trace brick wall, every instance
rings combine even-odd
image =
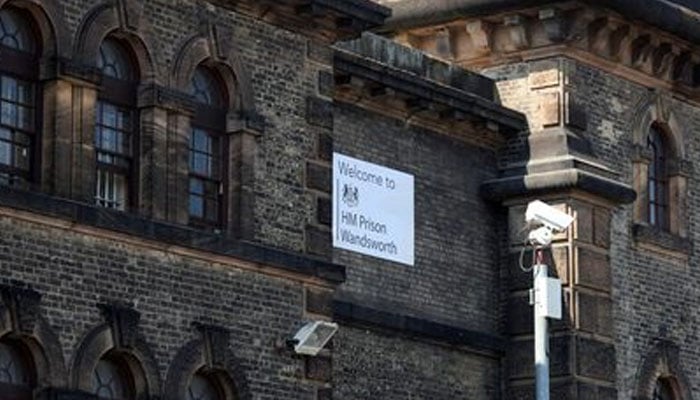
[[[363,256],[338,249],[334,250],[334,261],[348,266],[347,280],[341,289],[343,293],[386,308],[398,308],[408,314],[428,316],[433,320],[447,322],[485,332],[496,332],[498,316],[494,310],[499,279],[496,266],[498,256],[497,233],[491,228],[501,222],[497,209],[490,206],[478,197],[480,183],[495,175],[495,155],[491,150],[471,146],[438,134],[408,126],[402,121],[371,114],[350,106],[338,105],[335,116],[334,151],[414,175],[415,183],[415,263],[413,267]]]
[[[409,266],[365,256],[339,249],[333,250],[333,260],[347,266],[347,279],[335,296],[373,309],[426,319],[499,337],[499,286],[497,234],[493,227],[504,223],[505,217],[478,197],[480,182],[495,175],[495,155],[492,150],[476,147],[434,132],[408,125],[403,121],[371,113],[353,106],[336,103],[334,118],[334,151],[414,175],[415,183],[415,266]],[[405,335],[397,331],[347,326],[343,325],[334,348],[334,385],[339,399],[403,399],[411,397],[430,399],[464,398],[475,399],[498,399],[500,372],[498,353],[477,354],[459,346],[432,343],[419,336]]]
[[[275,350],[274,342],[286,337],[298,328],[303,316],[304,286],[300,281],[272,277],[224,263],[204,260],[107,236],[97,236],[6,217],[0,218],[0,249],[0,273],[2,284],[30,284],[41,296],[41,313],[57,333],[68,368],[86,334],[104,321],[96,304],[115,302],[130,304],[141,316],[138,330],[150,346],[163,382],[176,354],[188,341],[198,338],[192,323],[212,324],[230,331],[230,347],[239,360],[255,399],[314,399],[315,384],[302,381],[303,360]]]

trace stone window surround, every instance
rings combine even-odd
[[[689,400],[693,398],[689,383],[681,363],[679,346],[667,339],[657,339],[651,345],[647,352],[647,354],[641,361],[636,376],[636,387],[632,400],[653,400],[654,391],[657,381],[661,379],[669,383],[674,394],[674,399],[681,400]]]
[[[634,188],[638,195],[634,204],[632,234],[637,242],[649,245],[684,256],[689,253],[691,244],[687,236],[687,179],[692,171],[692,163],[686,159],[684,145],[684,132],[676,117],[670,109],[669,100],[659,93],[653,92],[649,98],[644,99],[638,109],[633,134],[634,141],[633,152]],[[647,144],[647,138],[653,125],[663,134],[666,135],[669,157],[667,161],[668,187],[668,229],[661,229],[648,223],[649,198],[647,189],[649,168],[653,155]]]

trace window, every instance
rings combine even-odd
[[[108,358],[104,358],[99,360],[97,365],[93,371],[92,380],[93,393],[100,399],[111,400],[121,400],[133,397],[133,386],[131,383],[132,380],[127,370],[121,367],[118,363]]]
[[[216,400],[223,399],[220,389],[217,386],[215,382],[199,372],[198,374],[194,375],[187,390],[186,400]]]
[[[6,342],[0,342],[0,392],[8,396],[12,399],[32,399],[32,389],[34,385],[33,366],[29,352],[18,342]]]
[[[674,390],[669,379],[660,378],[656,381],[652,397],[652,400],[675,400],[676,398],[675,393],[674,395]]]
[[[663,230],[669,230],[669,177],[668,170],[669,148],[663,133],[656,125],[652,125],[648,137],[648,146],[651,153],[651,158],[648,171],[648,223]]]
[[[33,33],[31,21],[19,10],[8,8],[0,10],[0,70],[0,183],[17,186],[27,186],[27,183],[36,179],[32,176],[38,169],[33,167],[37,145],[36,119],[39,113],[37,109],[37,85],[38,73],[37,64],[38,44]]]
[[[134,147],[134,133],[136,126],[135,95],[135,85],[136,77],[132,67],[132,63],[125,48],[116,40],[108,38],[102,44],[99,50],[97,65],[103,75],[101,90],[97,106],[95,133],[96,177],[95,201],[99,206],[122,210],[127,209],[133,196],[132,189],[132,173],[134,169],[132,152]]]
[[[198,103],[193,120],[189,144],[189,215],[191,224],[206,227],[218,228],[223,225],[224,207],[225,158],[223,151],[226,147],[224,134],[225,126],[225,99],[219,88],[220,84],[214,72],[201,66],[195,70],[190,87],[190,93]]]

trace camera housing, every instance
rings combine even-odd
[[[570,226],[574,219],[573,217],[539,200],[536,200],[529,203],[526,211],[525,218],[527,223],[537,225],[543,225],[553,231],[563,231]]]

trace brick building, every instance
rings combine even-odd
[[[526,301],[530,277],[518,269],[524,204],[539,197],[578,217],[573,227],[556,238],[549,260],[563,282],[567,316],[552,328],[553,399],[690,399],[700,388],[696,270],[693,160],[699,156],[692,134],[700,66],[696,51],[700,11],[687,0],[651,1],[649,9],[630,8],[630,1],[612,0],[603,8],[594,1],[456,1],[284,0],[0,0],[0,399],[531,399],[531,311]],[[415,179],[415,263],[409,266],[331,247],[333,152],[403,171]],[[296,355],[285,343],[306,321],[334,321],[341,327],[328,347],[315,356]]]

